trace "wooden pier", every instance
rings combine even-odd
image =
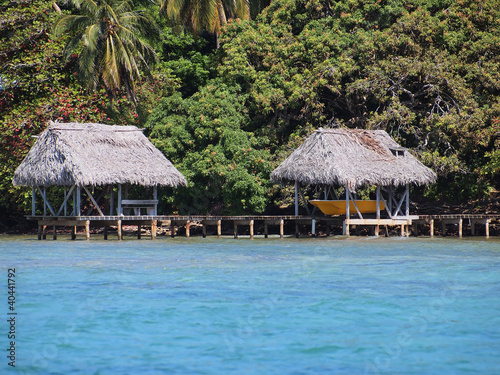
[[[110,216],[76,216],[72,217],[64,216],[59,217],[49,216],[29,216],[28,220],[34,220],[38,222],[38,240],[46,239],[48,230],[51,229],[53,240],[57,239],[57,228],[66,227],[71,227],[71,239],[76,239],[77,227],[84,228],[86,240],[90,240],[91,228],[103,228],[104,239],[108,239],[109,227],[116,227],[116,235],[119,241],[124,237],[123,226],[137,226],[137,238],[140,239],[142,228],[150,228],[151,239],[156,239],[158,228],[170,226],[171,237],[175,236],[175,228],[184,228],[186,237],[191,237],[191,226],[195,223],[202,228],[202,236],[207,237],[207,227],[215,227],[218,239],[222,236],[223,222],[228,226],[232,222],[232,234],[234,238],[238,238],[241,228],[248,228],[249,238],[254,239],[256,225],[262,228],[261,235],[268,238],[271,229],[282,239],[285,235],[285,228],[296,227],[292,234],[299,237],[303,228],[303,234],[314,237],[318,235],[317,229],[320,224],[324,230],[323,235],[329,236],[332,228],[342,228],[342,235],[351,236],[353,229],[357,234],[361,229],[370,230],[371,235],[379,236],[381,227],[385,227],[385,236],[389,233],[388,228],[400,227],[397,231],[401,236],[418,235],[434,237],[440,224],[440,235],[445,236],[450,232],[459,237],[481,235],[490,238],[490,224],[500,224],[500,215],[472,214],[455,214],[451,215],[416,215],[394,219],[363,219],[338,217],[289,215],[279,216],[270,215],[242,216],[214,216],[196,215],[182,216],[178,215]],[[290,222],[294,224],[285,225]]]

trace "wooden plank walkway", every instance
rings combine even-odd
[[[410,226],[416,236],[420,233],[419,228],[428,227],[428,235],[432,238],[435,234],[436,223],[440,223],[442,227],[441,234],[446,235],[450,226],[458,226],[458,236],[463,237],[465,225],[470,235],[476,235],[478,225],[484,225],[486,238],[490,236],[490,223],[495,222],[500,223],[500,214],[449,214],[445,215],[416,215],[391,219],[359,219],[351,218],[347,220],[343,217],[311,216],[279,215],[253,215],[231,216],[195,215],[172,215],[110,216],[28,216],[27,220],[38,221],[38,239],[46,239],[48,228],[52,227],[53,240],[57,238],[56,227],[71,227],[71,238],[76,239],[77,227],[84,227],[86,239],[90,239],[90,227],[104,227],[104,238],[108,239],[108,228],[112,226],[117,228],[117,236],[119,240],[123,239],[123,226],[137,226],[137,236],[141,239],[141,228],[146,227],[150,228],[151,238],[155,240],[158,227],[167,223],[171,228],[171,235],[175,236],[175,228],[184,227],[186,237],[190,237],[192,223],[202,224],[202,236],[207,236],[207,227],[212,226],[216,227],[217,238],[222,235],[222,222],[233,222],[233,237],[238,239],[240,226],[249,227],[250,238],[254,238],[256,222],[264,226],[263,237],[268,238],[270,225],[279,227],[279,234],[282,239],[285,235],[285,228],[286,222],[295,222],[295,237],[300,236],[300,227],[305,225],[311,228],[310,235],[316,236],[316,225],[321,222],[326,228],[326,235],[330,235],[330,226],[342,227],[344,235],[350,235],[350,227],[371,227],[375,236],[379,235],[380,226],[390,227],[401,226],[401,236],[409,236]]]

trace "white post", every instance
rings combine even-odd
[[[76,206],[76,211],[75,216],[80,216],[81,214],[81,187],[79,186],[77,186],[76,199],[77,199]]]
[[[376,191],[376,207],[377,211],[376,216],[377,219],[380,219],[380,186],[377,186]]]
[[[409,216],[410,210],[409,192],[409,185],[407,182],[406,187],[406,211],[405,213],[407,218]]]
[[[120,215],[122,214],[122,185],[120,184],[118,184],[118,201],[117,214]]]
[[[349,219],[350,215],[350,198],[349,191],[347,183],[345,186],[346,192],[346,219]]]
[[[68,188],[64,187],[64,216],[67,216],[67,196],[68,194],[67,189]]]
[[[157,201],[158,199],[157,188],[156,184],[153,188],[153,190],[154,200]],[[157,204],[155,204],[155,208],[154,213],[155,217],[157,214]]]
[[[295,216],[298,216],[299,212],[299,208],[298,193],[298,182],[296,179],[295,184]]]
[[[112,185],[111,184],[110,201],[110,215],[113,216],[114,206],[114,189]]]
[[[35,186],[32,186],[32,216],[36,216],[36,190]]]

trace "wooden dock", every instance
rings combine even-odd
[[[119,240],[123,239],[124,234],[123,227],[137,226],[137,238],[141,239],[142,228],[149,228],[151,239],[155,239],[159,228],[169,226],[172,238],[178,228],[184,228],[186,238],[191,236],[191,227],[194,223],[202,227],[202,236],[206,238],[208,226],[214,228],[217,237],[221,237],[223,225],[226,229],[232,222],[232,234],[234,238],[238,238],[241,228],[248,229],[249,237],[254,239],[256,224],[261,229],[260,234],[267,238],[271,230],[282,239],[285,235],[285,228],[294,227],[293,233],[289,234],[298,237],[303,233],[313,237],[318,235],[317,229],[320,224],[323,229],[322,235],[330,235],[331,228],[342,228],[342,234],[349,236],[354,229],[357,234],[361,228],[370,230],[372,235],[379,236],[381,227],[385,227],[385,236],[389,233],[388,228],[399,227],[398,233],[402,236],[421,235],[432,237],[439,231],[440,235],[445,236],[451,232],[458,237],[481,235],[490,238],[490,224],[500,224],[500,215],[472,214],[453,214],[451,215],[417,215],[392,219],[347,219],[343,217],[279,215],[232,216],[176,215],[114,216],[58,216],[28,216],[29,220],[38,221],[38,240],[46,239],[47,233],[51,230],[53,239],[57,239],[57,228],[66,227],[71,227],[71,238],[76,239],[77,227],[84,228],[86,240],[90,239],[91,228],[103,228],[104,239],[108,239],[109,227],[116,227],[116,235]]]

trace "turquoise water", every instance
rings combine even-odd
[[[500,374],[500,242],[495,239],[414,239],[394,238],[250,239],[161,238],[156,241],[37,241],[27,237],[0,238],[0,262],[6,286],[8,267],[16,267],[16,371],[12,371],[4,354],[0,360],[0,373],[58,374]],[[0,326],[0,348],[8,349],[7,326]],[[5,286],[2,299],[3,325],[7,319],[7,294]]]

